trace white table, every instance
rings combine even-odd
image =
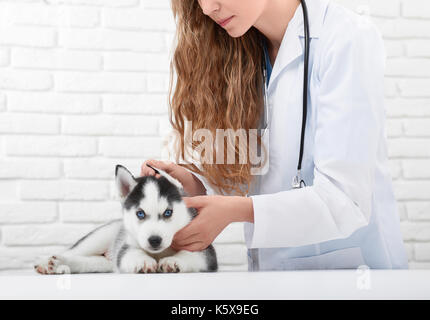
[[[430,299],[430,270],[349,270],[307,271],[240,272],[153,274],[91,274],[69,275],[39,275],[32,271],[21,273],[1,273],[0,278],[0,299],[141,299],[156,300],[171,299],[180,299],[189,300],[202,299],[207,300],[230,299],[274,299],[278,300],[291,299]]]

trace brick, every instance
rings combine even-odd
[[[426,181],[416,180],[412,181],[393,181],[394,192],[396,199],[401,200],[428,200],[428,190],[430,190],[430,181]]]
[[[409,264],[409,269],[421,270],[425,270],[425,272],[430,269],[430,263],[420,262],[411,261]]]
[[[407,56],[410,57],[430,57],[430,39],[409,39],[411,40],[406,40],[405,39]]]
[[[105,182],[89,181],[59,180],[57,181],[43,180],[25,180],[20,182],[20,198],[30,200],[62,200],[60,201],[69,200],[106,200],[109,195],[108,183]]]
[[[59,210],[62,223],[63,222],[107,222],[114,219],[122,219],[122,210],[121,205],[119,201],[111,202],[101,201],[103,202],[63,202],[59,204]]]
[[[400,160],[392,159],[388,159],[389,163],[390,172],[392,179],[397,179],[401,178],[402,169],[401,162]]]
[[[62,132],[66,134],[91,135],[113,135],[117,136],[126,135],[156,135],[158,128],[158,119],[153,117],[138,117],[123,115],[117,115],[113,116],[107,115],[95,115],[93,116],[67,116],[63,118],[62,128]]]
[[[403,121],[399,119],[388,119],[386,122],[386,133],[387,137],[398,137],[402,136],[403,132]]]
[[[55,30],[53,29],[34,26],[4,26],[0,25],[0,45],[23,46],[50,48],[56,46],[56,39]]]
[[[10,63],[10,49],[6,48],[0,48],[0,66],[3,67],[8,66]]]
[[[138,169],[134,172],[140,172],[140,167],[144,160],[140,161],[132,160],[128,160],[121,158],[116,159],[116,158],[74,158],[70,159],[63,159],[64,167],[64,174],[66,178],[73,179],[114,179],[115,175],[115,168],[118,163],[126,167],[133,172],[133,168]]]
[[[62,252],[67,247],[63,246],[52,246],[42,247],[33,246],[29,247],[0,247],[0,269],[18,269],[22,268],[33,269],[34,263],[39,257],[48,256]]]
[[[71,245],[96,227],[93,225],[86,225],[82,224],[76,225],[54,225],[26,226],[3,226],[3,244],[8,245]]]
[[[48,2],[52,5],[64,4],[67,5],[79,5],[90,6],[105,7],[103,6],[110,7],[123,7],[136,6],[139,4],[139,0],[48,0]]]
[[[247,263],[247,247],[243,244],[213,244],[217,254],[218,263],[222,264],[239,265]]]
[[[168,141],[170,141],[170,138],[169,140],[168,136],[172,131],[173,130],[169,120],[167,117],[165,117],[160,120],[159,135]]]
[[[410,261],[414,260],[414,247],[413,243],[404,243],[405,250],[408,258],[408,261]]]
[[[153,8],[160,9],[169,9],[170,11],[171,5],[171,1],[169,0],[160,0],[156,1],[150,0],[141,0],[141,6],[143,6],[145,8],[149,8],[149,9]]]
[[[49,73],[41,71],[38,72],[34,71],[27,71],[13,70],[9,69],[7,70],[3,70],[0,74],[0,89],[21,90],[50,90],[53,86],[53,82],[52,77]]]
[[[145,7],[141,8],[134,8],[117,10],[115,9],[104,9],[102,13],[102,25],[109,28],[117,28],[136,29],[160,31],[175,31],[175,25],[172,12],[169,10],[149,10]]]
[[[5,201],[3,200],[10,201],[14,199],[17,199],[17,182],[12,180],[1,180],[0,178],[0,200]]]
[[[72,70],[95,71],[101,70],[102,60],[100,53],[93,53],[62,50],[64,49],[45,50],[29,48],[14,48],[12,51],[12,66],[15,67],[24,68],[58,70]]]
[[[339,4],[359,14],[365,14],[374,16],[389,17],[397,17],[400,13],[400,0],[380,0],[376,1],[368,0],[334,0]]]
[[[0,119],[0,133],[24,133],[47,134],[54,134],[59,133],[60,125],[60,121],[59,117],[50,115],[43,115],[21,114],[5,114]]]
[[[423,261],[430,262],[430,243],[416,243],[415,245],[414,243],[415,259],[415,260],[419,261]]]
[[[214,239],[214,243],[219,244],[236,243],[244,243],[244,239],[243,224],[242,222],[235,222],[230,224]]]
[[[393,59],[387,59],[386,64],[386,69],[385,74],[389,76],[394,76],[417,77],[430,77],[430,60],[426,59],[422,59],[416,58],[413,59],[409,58],[395,58]]]
[[[425,157],[426,158],[430,157],[430,139],[422,138],[421,139],[417,138],[392,138],[387,141],[388,149],[388,153],[389,157],[394,157],[417,158],[421,158]]]
[[[99,151],[101,155],[108,157],[120,157],[157,158],[160,156],[161,146],[161,139],[157,137],[145,137],[141,138],[127,137],[101,137],[100,140]]]
[[[170,62],[169,57],[167,53],[158,54],[148,53],[120,52],[109,52],[104,54],[104,66],[105,70],[114,71],[133,71],[158,72],[162,72],[169,73]]]
[[[405,118],[403,117],[425,117],[430,116],[430,99],[408,99],[402,98],[400,99],[385,99],[385,104],[388,117]]]
[[[408,0],[402,2],[402,16],[410,18],[430,18],[430,3],[426,0]]]
[[[22,92],[16,93],[8,92],[8,110],[15,112],[27,112],[56,113],[89,114],[101,112],[101,98],[95,95],[85,94],[66,94],[50,92],[44,93]]]
[[[396,202],[398,211],[398,216],[399,214],[400,221],[406,221],[408,218],[407,214],[406,205],[404,202]]]
[[[165,43],[161,33],[124,30],[102,29],[98,29],[92,30],[88,29],[84,30],[80,30],[71,28],[64,28],[59,31],[59,45],[62,47],[78,49],[109,50],[127,50],[153,52],[165,52]]]
[[[430,202],[428,201],[408,201],[406,204],[407,214],[408,212],[408,218],[413,221],[415,220],[419,221],[428,220],[430,221]]]
[[[7,158],[0,161],[0,179],[47,179],[58,178],[62,175],[61,167],[61,163],[59,159],[33,159],[11,158]]]
[[[404,41],[398,40],[386,40],[384,41],[386,52],[387,58],[400,57],[405,55],[405,46]]]
[[[398,91],[397,84],[394,79],[388,78],[384,78],[384,96],[388,98],[396,97],[399,95]]]
[[[56,89],[61,92],[100,93],[108,92],[111,93],[141,93],[146,91],[146,78],[144,75],[128,73],[96,73],[70,72],[65,73],[59,73],[55,74],[55,79]]]
[[[384,36],[384,39],[416,38],[430,38],[430,20],[396,19],[390,19],[374,18],[372,20]]]
[[[153,93],[168,93],[169,77],[168,75],[160,74],[147,74],[147,88],[148,92]]]
[[[168,109],[168,99],[166,95],[162,94],[144,94],[140,95],[128,94],[126,95],[109,95],[103,96],[103,109],[104,113],[125,114],[142,114],[163,115],[167,115]]]
[[[419,222],[421,223],[405,221],[400,223],[403,237],[403,240],[408,241],[429,241],[430,239],[430,221],[429,223]]]
[[[406,159],[402,161],[403,169],[403,173],[404,177],[410,179],[415,179],[413,178],[419,179],[430,178],[430,159]]]
[[[23,156],[27,155],[34,156],[89,156],[97,154],[97,143],[96,138],[84,137],[56,136],[8,136],[6,139],[6,151],[7,155],[18,155]]]
[[[56,219],[57,213],[57,208],[56,203],[46,202],[0,202],[0,223],[12,224],[17,223],[41,223],[52,222]]]
[[[430,119],[404,119],[404,126],[405,134],[406,136],[417,137],[430,137]]]
[[[5,111],[6,109],[6,95],[2,93],[0,93],[0,111]]]
[[[406,97],[425,97],[430,98],[430,92],[428,89],[430,86],[430,79],[426,79],[425,78],[421,79],[400,79],[397,81],[401,96]]]
[[[16,25],[56,26],[63,27],[71,26],[76,27],[96,27],[99,23],[99,11],[97,8],[85,7],[50,6],[42,3],[36,3],[32,4],[26,3],[21,4],[17,3],[9,4],[5,7],[8,11],[8,17],[10,22]]]

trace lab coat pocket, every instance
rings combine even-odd
[[[304,270],[327,269],[355,269],[362,265],[366,264],[363,257],[362,252],[360,247],[349,247],[351,248],[346,248],[332,251],[319,255],[307,257],[295,258],[285,260],[282,267],[286,270]]]

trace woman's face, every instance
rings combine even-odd
[[[230,36],[235,37],[239,37],[246,33],[255,23],[261,15],[269,0],[197,0],[204,13],[216,22],[227,31]]]

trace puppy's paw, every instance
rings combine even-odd
[[[178,272],[187,272],[188,268],[186,267],[186,263],[181,259],[177,257],[173,256],[172,256],[161,258],[158,265],[158,272],[170,273],[171,272],[177,273]]]
[[[125,256],[121,259],[120,270],[121,273],[152,273],[157,271],[158,266],[157,261],[153,258],[149,256],[142,254],[129,254]]]
[[[35,264],[34,267],[35,271],[41,274],[59,274],[70,273],[70,269],[67,265],[63,258],[60,256],[52,256],[48,258],[39,259]]]

